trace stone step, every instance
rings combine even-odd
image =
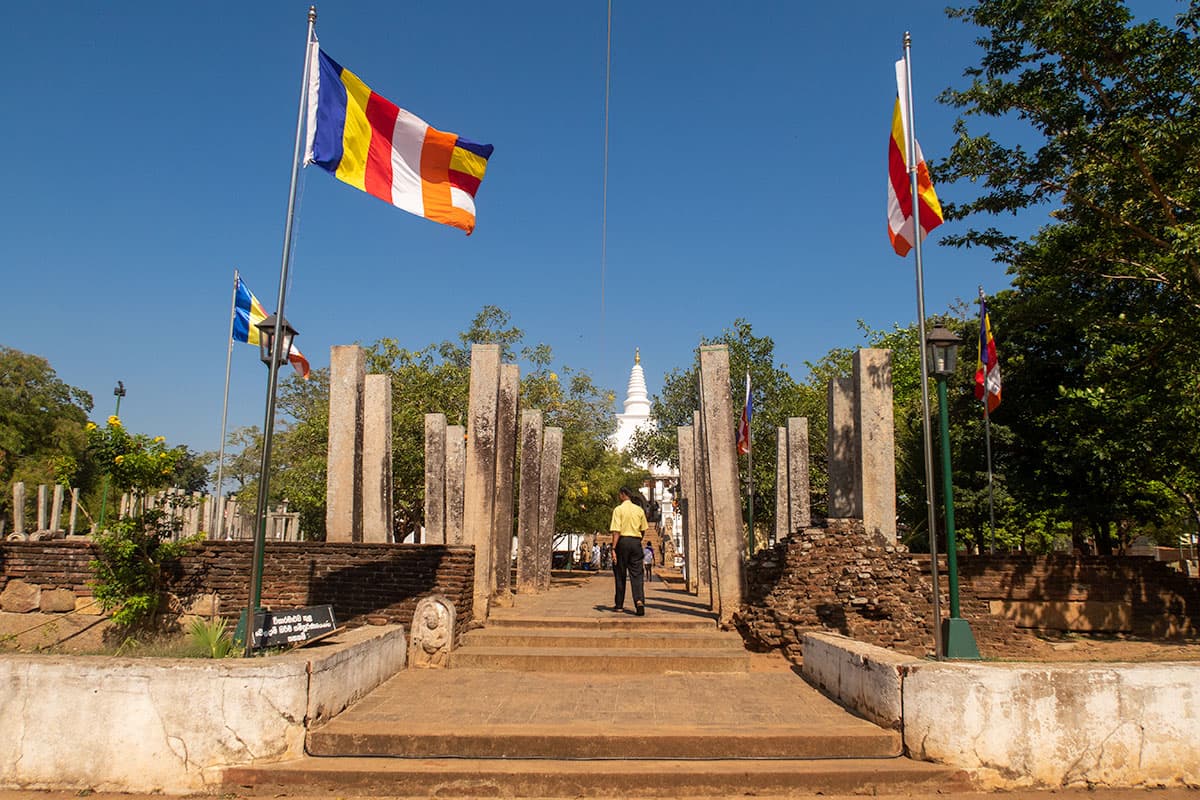
[[[502,627],[478,629],[470,632],[464,637],[463,647],[526,647],[543,648],[552,647],[618,649],[678,648],[683,649],[729,649],[741,651],[745,648],[741,637],[735,633],[713,630],[649,631],[627,628],[610,631],[582,628],[531,628]]]
[[[478,797],[601,798],[647,798],[771,796],[779,797],[823,794],[860,795],[886,794],[923,796],[971,788],[966,774],[947,767],[904,759],[732,760],[696,761],[652,760],[582,761],[358,758],[309,758],[270,765],[228,768],[224,772],[225,791],[258,795],[327,793],[332,796],[386,796],[456,798]]]
[[[632,717],[626,731],[593,722],[550,725],[500,723],[483,726],[394,724],[386,725],[339,725],[336,720],[308,733],[306,750],[309,755],[327,757],[384,757],[419,758],[460,757],[482,759],[664,759],[687,760],[727,759],[892,758],[901,755],[902,743],[898,733],[859,724],[825,725],[818,730],[799,724],[735,728],[655,725]]]
[[[743,650],[708,648],[687,649],[657,648],[605,650],[595,648],[551,647],[498,647],[464,646],[451,653],[450,666],[456,668],[520,671],[525,672],[553,672],[623,674],[682,672],[708,672],[712,673],[747,672],[749,667],[749,655]]]
[[[499,628],[568,628],[598,631],[611,631],[629,629],[645,631],[718,631],[714,617],[691,617],[678,614],[667,616],[650,613],[642,618],[632,614],[611,613],[602,617],[531,617],[506,614],[509,609],[499,609],[490,616],[486,624],[488,629]]]

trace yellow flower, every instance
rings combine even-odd
[[[124,460],[124,455],[119,455],[114,458],[114,463],[119,464],[121,464]]]
[[[552,381],[558,381],[558,377],[556,373],[552,371],[549,375],[549,376]]]
[[[156,443],[161,443],[165,442],[165,437],[163,436],[157,436],[152,440]]]
[[[121,422],[118,416],[113,415],[108,418],[107,423],[111,426],[120,426]]]
[[[169,475],[170,473],[170,469],[168,468],[164,468],[160,471],[162,475]]]
[[[98,426],[93,422],[89,421],[86,425],[85,428],[86,431],[91,431],[97,429]]]

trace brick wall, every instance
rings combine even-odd
[[[471,620],[473,587],[473,547],[458,546],[287,542],[268,543],[264,559],[263,604],[273,608],[332,604],[340,621],[353,621],[369,614],[380,614],[395,622],[409,624],[418,599],[432,593],[444,594],[455,604],[458,620]],[[183,598],[212,593],[219,595],[222,613],[235,614],[246,605],[253,544],[249,542],[204,542],[193,549],[169,570],[169,590]],[[89,561],[94,557],[90,542],[0,542],[0,591],[14,578],[49,589],[71,589],[78,596],[91,596]]]
[[[779,648],[792,657],[799,657],[802,634],[809,630],[827,630],[915,655],[924,655],[932,650],[930,556],[910,554],[899,548],[881,546],[865,534],[860,521],[834,519],[822,526],[799,531],[768,550],[762,551],[747,562],[748,601],[736,621],[749,642],[765,648]],[[990,614],[990,600],[1121,602],[1132,606],[1132,634],[1149,637],[1196,636],[1200,621],[1200,584],[1149,558],[1130,557],[1022,556],[959,556],[961,615],[969,621],[983,657],[1018,658],[1034,655],[1042,646],[1033,631],[1017,627],[1014,621]],[[948,582],[943,556],[940,569],[942,614],[949,615]]]

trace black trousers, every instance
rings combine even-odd
[[[627,575],[635,605],[639,606],[644,605],[643,564],[643,551],[639,538],[631,536],[620,536],[616,548],[615,587],[614,607],[623,607],[626,590],[626,575]]]

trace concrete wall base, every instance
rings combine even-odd
[[[140,792],[189,793],[219,785],[225,768],[301,757],[306,729],[311,724],[333,716],[404,666],[406,654],[404,630],[399,626],[351,629],[306,649],[260,659],[147,659],[12,655],[0,659],[0,782],[0,788]]]
[[[1059,787],[1119,787],[1200,786],[1200,691],[1200,663],[1115,664],[1056,664],[937,662],[913,659],[836,635],[815,633],[804,635],[804,676],[848,708],[887,726],[898,722],[909,757],[951,765],[970,771],[982,788]]]

